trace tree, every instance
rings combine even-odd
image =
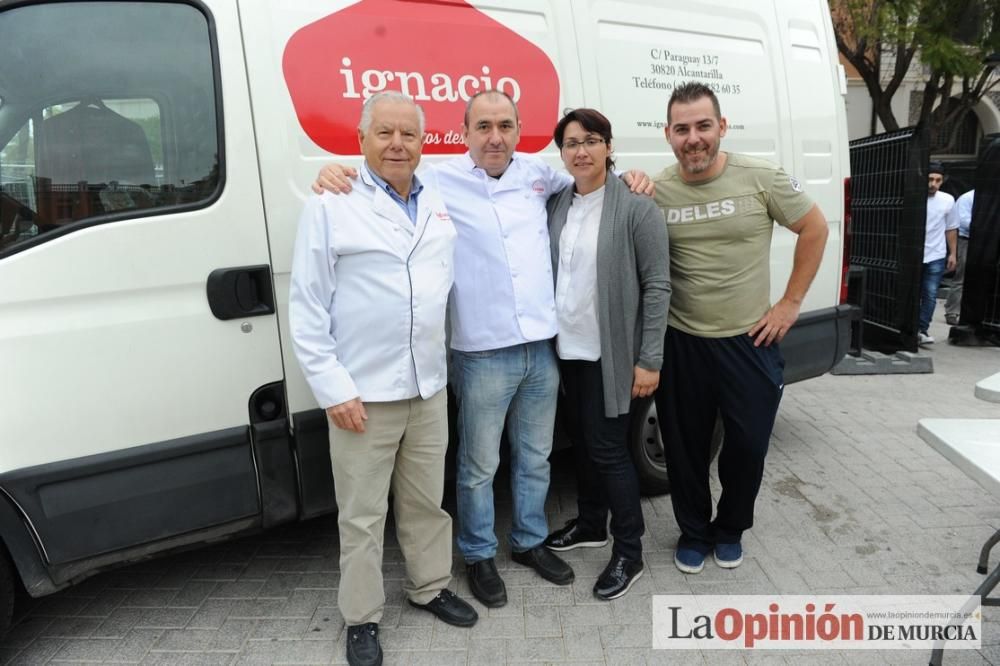
[[[1000,50],[1000,0],[829,0],[838,50],[859,73],[871,97],[875,114],[887,131],[899,129],[900,124],[891,107],[891,102],[916,59],[927,68],[928,75],[921,99],[919,122],[929,126],[933,112],[936,125],[953,128],[930,147],[932,152],[948,152],[954,145],[960,120],[998,83],[991,67],[984,60]],[[884,61],[891,70],[883,72]]]

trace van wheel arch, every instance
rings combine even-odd
[[[40,551],[32,535],[27,521],[23,516],[20,510],[7,493],[0,489],[0,639],[10,629],[17,597],[26,590],[31,596],[39,596],[53,592],[58,589],[49,576]]]
[[[53,593],[66,586],[55,583],[50,575],[41,550],[34,536],[28,519],[2,486],[0,486],[0,556],[4,557],[12,580],[19,579],[25,591],[32,597],[38,597]]]

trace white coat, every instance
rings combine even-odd
[[[429,398],[446,386],[445,312],[454,274],[454,248],[456,232],[433,183],[427,183],[419,196],[416,223],[363,171],[349,195],[312,195],[300,218],[291,274],[289,317],[293,345],[298,361],[320,406],[326,408],[359,397],[364,402],[381,402],[420,397]]]

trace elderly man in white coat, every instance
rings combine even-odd
[[[329,416],[331,458],[339,515],[341,574],[338,601],[347,628],[347,656],[349,664],[382,664],[378,627],[385,601],[381,568],[388,495],[392,489],[398,539],[406,564],[404,591],[412,604],[455,626],[471,626],[479,619],[475,610],[448,590],[452,557],[451,517],[440,507],[444,484],[444,458],[448,443],[446,383],[445,310],[453,279],[455,229],[437,192],[414,176],[423,143],[423,113],[411,99],[397,92],[373,96],[364,104],[358,134],[365,160],[358,185],[346,196],[311,196],[301,216],[293,263],[290,293],[290,324],[296,355],[317,401]]]

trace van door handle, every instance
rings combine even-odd
[[[269,265],[257,265],[214,269],[209,275],[206,288],[208,301],[213,315],[220,320],[227,320],[273,314],[275,311],[273,290]]]

